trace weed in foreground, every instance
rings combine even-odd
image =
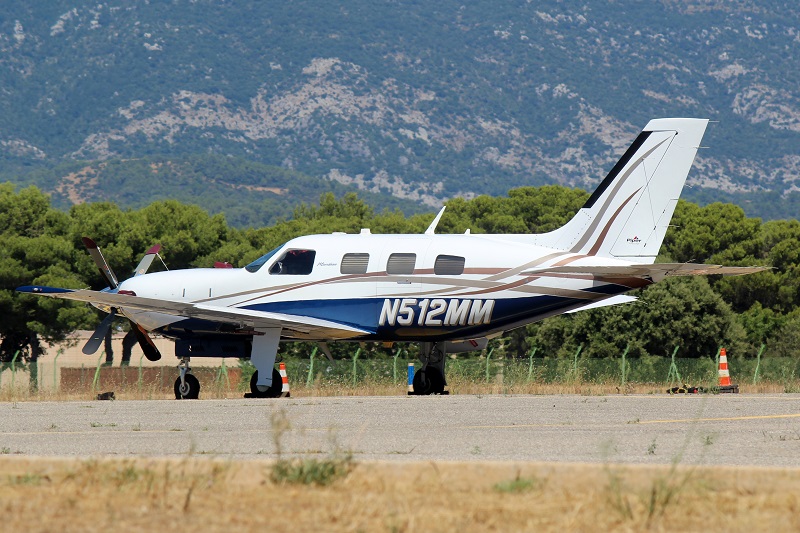
[[[272,481],[276,483],[282,483],[325,486],[330,484],[339,479],[347,476],[353,468],[351,455],[343,455],[345,456],[322,459],[313,458],[309,459],[298,458],[290,459],[278,459],[272,467],[271,476]]]
[[[352,456],[352,452],[342,452],[336,448],[329,457],[321,459],[315,458],[282,458],[282,439],[291,428],[288,417],[282,408],[272,413],[271,418],[272,430],[277,457],[276,462],[271,466],[270,479],[276,483],[282,483],[325,486],[347,476],[354,467]]]
[[[528,492],[543,487],[544,483],[543,481],[536,478],[525,478],[521,477],[521,473],[518,469],[516,476],[513,480],[498,483],[493,486],[493,488],[496,492],[505,493],[510,493],[515,494]]]
[[[20,475],[8,477],[8,485],[20,485],[39,486],[46,482],[50,482],[51,480],[48,476],[35,473],[28,473]]]

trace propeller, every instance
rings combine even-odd
[[[87,237],[83,237],[82,241],[111,290],[117,289],[119,285],[118,279],[108,264],[95,241]],[[108,315],[97,327],[90,338],[83,347],[82,352],[88,355],[94,354],[102,343],[119,311],[115,308],[111,308]],[[128,317],[132,330],[145,356],[149,361],[156,361],[162,359],[159,351],[145,329]],[[146,273],[162,246],[156,244],[148,250],[137,266],[134,277]]]

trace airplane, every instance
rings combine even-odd
[[[96,349],[116,316],[127,317],[147,358],[155,361],[162,357],[148,334],[155,333],[173,339],[180,373],[174,385],[176,399],[198,399],[201,386],[190,370],[191,358],[220,357],[249,358],[256,368],[250,383],[252,397],[280,397],[282,382],[275,363],[280,341],[317,341],[325,349],[330,341],[419,342],[422,366],[413,378],[413,394],[446,394],[445,354],[484,349],[488,340],[509,330],[559,314],[634,301],[626,292],[647,286],[670,276],[750,274],[765,267],[727,267],[718,265],[671,263],[654,263],[707,125],[707,119],[669,118],[651,120],[571,220],[557,230],[536,234],[435,234],[443,208],[423,234],[382,235],[363,228],[359,234],[336,233],[296,237],[242,268],[200,268],[146,273],[158,249],[149,250],[130,279],[119,282],[92,239],[83,240],[109,286],[101,291],[35,286],[18,287],[18,292],[87,302],[109,313],[83,349],[89,354]]]

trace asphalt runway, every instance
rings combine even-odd
[[[356,460],[424,461],[541,461],[607,463],[738,465],[800,467],[800,394],[778,395],[517,396],[471,395],[416,397],[339,397],[179,401],[174,400],[0,403],[0,450],[5,454],[88,457],[101,456],[172,456],[189,454],[236,458],[275,458],[277,440],[283,452],[323,457],[336,450],[352,453]]]

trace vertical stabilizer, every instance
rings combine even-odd
[[[654,263],[708,122],[707,119],[669,118],[651,120],[572,220],[561,228],[549,233],[533,236],[534,244],[582,254],[612,257],[643,263]]]

